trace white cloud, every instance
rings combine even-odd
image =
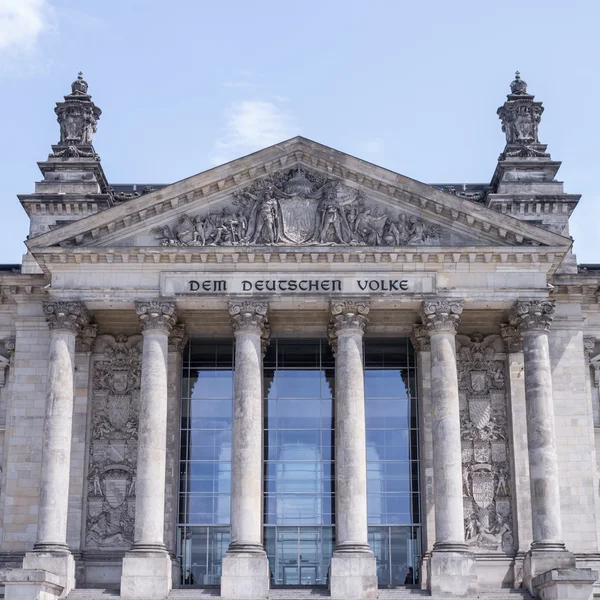
[[[40,37],[43,33],[53,27],[54,10],[47,0],[0,0],[0,55],[4,54],[13,55],[29,54],[35,51]]]
[[[227,115],[227,121],[220,138],[216,141],[211,161],[215,166],[233,159],[285,140],[297,134],[297,130],[294,117],[288,112],[283,110],[273,102],[262,100],[245,100],[233,104]]]

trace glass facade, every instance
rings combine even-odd
[[[271,585],[327,585],[329,565],[335,545],[334,425],[335,362],[327,340],[273,339],[264,358],[264,543],[270,565]],[[416,367],[411,343],[403,338],[386,341],[365,339],[365,375],[369,541],[377,559],[380,586],[415,583],[420,557],[420,534]],[[221,561],[230,541],[231,448],[234,364],[233,341],[193,340],[184,352],[181,410],[181,442],[178,546],[182,585],[217,585],[220,581]]]
[[[271,585],[325,584],[333,549],[334,503],[333,401],[334,387],[334,359],[327,340],[272,340],[264,360],[265,425],[264,498],[264,541],[270,565]]]

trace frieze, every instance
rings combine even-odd
[[[293,245],[403,246],[408,245],[438,245],[440,232],[437,226],[427,224],[415,216],[380,208],[366,198],[364,192],[349,188],[341,182],[307,170],[293,169],[278,172],[243,189],[234,192],[232,204],[219,211],[201,215],[183,214],[176,226],[160,225],[150,231],[161,245],[182,247],[205,246]]]
[[[89,455],[85,546],[89,549],[96,548],[111,550],[129,548],[133,542],[135,516],[136,474],[139,415],[139,398],[141,367],[141,350],[142,335],[128,336],[119,334],[100,336],[96,343],[96,351],[102,354],[93,362],[91,439]]]
[[[461,413],[462,468],[465,540],[472,549],[479,552],[499,551],[508,552],[514,549],[512,501],[512,479],[509,458],[505,362],[503,358],[504,342],[499,335],[474,334],[470,336],[458,334],[457,339],[457,358],[459,391],[461,399]]]

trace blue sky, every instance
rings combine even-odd
[[[329,0],[303,2],[166,0],[0,0],[0,107],[2,139],[0,146],[0,262],[20,262],[29,223],[15,195],[30,192],[40,176],[36,162],[44,159],[60,134],[52,108],[68,91],[78,71],[82,69],[95,102],[103,111],[94,143],[110,183],[164,183],[179,180],[236,157],[299,134],[425,182],[489,182],[505,141],[495,109],[503,103],[516,68],[545,107],[539,134],[555,160],[564,161],[558,178],[565,181],[566,192],[584,194],[571,222],[579,262],[600,262],[600,249],[596,248],[600,197],[597,183],[600,160],[600,37],[597,32],[600,4],[593,1],[497,2],[432,0],[428,2]]]

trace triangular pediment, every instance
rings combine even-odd
[[[172,248],[214,246],[361,246],[394,248],[412,246],[456,247],[467,246],[549,246],[567,251],[571,243],[569,239],[494,211],[474,201],[456,196],[308,140],[298,137],[189,178],[29,240],[27,244],[32,252],[58,246],[81,249],[120,248]]]

